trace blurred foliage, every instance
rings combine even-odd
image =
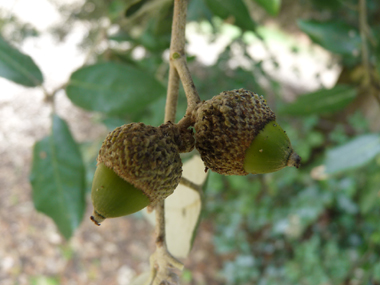
[[[296,150],[303,159],[301,169],[285,169],[275,173],[257,176],[224,177],[211,172],[206,193],[206,205],[203,217],[214,224],[215,251],[225,263],[221,272],[227,284],[287,284],[292,285],[353,284],[380,285],[380,141],[379,122],[372,122],[370,113],[379,113],[380,93],[380,2],[376,0],[286,0],[248,1],[190,0],[188,21],[197,24],[200,33],[207,34],[210,43],[216,42],[219,37],[228,35],[231,39],[214,64],[206,66],[196,57],[190,57],[189,62],[198,91],[204,101],[223,91],[243,87],[265,95],[269,103],[278,113],[278,121],[287,132]],[[165,55],[169,47],[173,3],[169,0],[88,0],[68,5],[56,4],[65,19],[65,24],[54,27],[50,32],[62,41],[77,22],[84,22],[90,28],[80,47],[91,52],[90,65],[81,67],[72,74],[66,90],[71,101],[84,109],[96,112],[98,121],[111,129],[124,123],[139,121],[156,126],[162,123],[165,103],[164,87],[167,81],[168,65]],[[292,102],[282,96],[283,83],[269,74],[265,66],[281,67],[267,40],[272,23],[289,31],[306,34],[315,45],[328,51],[342,71],[334,87],[301,94]],[[45,187],[48,179],[42,175],[49,159],[58,166],[54,183],[60,188],[70,187],[89,188],[94,168],[95,150],[100,142],[87,142],[80,147],[87,171],[85,187],[83,181],[85,174],[71,181],[76,185],[59,184],[69,175],[67,159],[54,155],[54,149],[69,141],[67,155],[74,155],[79,148],[72,138],[69,130],[61,119],[53,117],[60,127],[53,127],[52,134],[35,145],[32,184],[36,208],[52,217],[66,238],[70,238],[83,212],[84,202],[83,196],[67,196],[56,202],[63,207],[45,206],[39,190]],[[296,56],[305,48],[291,33],[285,37],[277,37]],[[265,59],[257,60],[247,51],[252,42],[261,43],[268,55]],[[25,72],[14,68],[10,71],[2,68],[0,75],[21,84],[16,75],[25,76]],[[186,106],[185,94],[181,91],[178,105],[177,120],[183,116]],[[25,24],[20,24],[17,29],[24,38],[31,34],[38,35]],[[5,32],[8,26],[3,19],[0,26],[5,40],[14,43],[18,41]],[[30,60],[27,55],[15,51],[14,61]],[[237,48],[245,65],[233,65]],[[16,51],[9,43],[0,46],[0,56],[8,50]],[[76,213],[62,222],[56,217],[68,211]],[[72,159],[78,169],[82,167],[82,159]],[[191,272],[185,272],[185,280],[191,280]],[[77,206],[69,206],[68,200],[78,202]],[[3,55],[0,61],[4,66],[7,61]],[[31,62],[32,73],[39,73]],[[71,227],[64,229],[61,223],[68,223]],[[41,84],[42,76],[35,83]],[[317,81],[321,74],[314,75]],[[262,11],[259,18],[256,11]]]
[[[8,79],[16,83],[29,87],[39,86],[43,81],[43,77],[41,72],[37,65],[34,62],[32,58],[27,55],[23,54],[6,42],[0,35],[0,76]]]
[[[2,35],[14,43],[20,43],[29,37],[37,37],[40,35],[39,32],[32,24],[24,22],[14,15],[6,13],[5,11],[0,9],[0,30]]]

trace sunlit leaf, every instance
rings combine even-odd
[[[242,0],[205,0],[208,7],[215,15],[225,20],[227,20],[231,23],[245,30],[256,30],[256,23],[253,21],[245,4]]]
[[[277,15],[280,9],[281,4],[281,0],[255,0],[255,2],[256,2],[266,10],[269,14],[273,16]]]
[[[84,67],[76,71],[72,74],[66,90],[68,96],[72,102],[78,106],[91,111],[97,111],[117,115],[124,115],[128,113],[137,113],[144,109],[149,103],[165,94],[165,88],[150,74],[131,65],[122,64],[111,62],[106,62]]]
[[[327,156],[325,161],[326,169],[326,173],[331,173],[329,174],[340,172],[349,169],[353,169],[362,166],[377,156],[380,152],[380,134],[368,134],[357,137],[353,140],[343,145],[330,150],[327,152]]]
[[[346,24],[346,23],[338,21],[322,22],[311,20],[298,20],[297,22],[300,29],[304,32],[316,43],[320,45],[326,49],[339,54],[349,56],[358,56],[360,51],[361,42],[361,38],[359,33],[357,29]]]
[[[202,206],[201,197],[197,192],[185,186],[180,184],[176,189],[173,194],[166,198],[165,203],[166,240],[170,253],[179,258],[186,258],[189,252],[190,252],[197,227],[199,222],[199,218]],[[207,175],[204,170],[204,165],[199,156],[195,156],[183,164],[183,177],[198,185],[202,185],[205,182]],[[150,221],[154,224],[155,220],[154,213],[148,214],[144,212]]]
[[[349,86],[342,85],[338,85],[331,89],[323,89],[307,94],[299,96],[296,101],[290,104],[284,105],[278,108],[278,114],[301,115],[319,114],[323,114],[332,113],[342,109],[346,106],[355,98],[357,93],[356,89]]]
[[[150,271],[146,271],[148,272],[143,272],[143,273],[134,278],[133,279],[130,284],[131,285],[143,285],[147,284],[148,281],[151,273]]]
[[[35,208],[53,219],[59,230],[66,239],[69,239],[82,220],[85,208],[85,171],[78,145],[75,142],[65,121],[54,115],[53,120],[52,133],[48,136],[36,143],[33,150],[33,163],[30,178],[33,190],[33,200]]]
[[[27,55],[22,53],[8,43],[0,36],[0,76],[10,80],[14,82],[28,87],[32,87],[37,86],[42,84],[43,80],[43,76],[40,70],[31,57]]]

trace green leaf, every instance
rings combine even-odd
[[[127,7],[126,1],[120,0],[115,0],[110,3],[109,2],[108,11],[108,16],[111,20],[111,21],[115,20],[120,17],[124,14]]]
[[[346,170],[356,168],[361,166],[365,164],[377,156],[380,152],[380,134],[368,134],[360,136],[349,142],[343,145],[330,150],[327,152],[327,156],[325,160],[326,169],[326,173],[332,174]]]
[[[281,106],[278,110],[278,114],[303,115],[318,114],[322,114],[333,113],[344,108],[346,106],[355,98],[357,93],[355,88],[349,86],[343,85],[338,85],[330,89],[322,89],[308,94],[302,95],[293,103]]]
[[[43,76],[40,70],[31,57],[27,55],[22,53],[5,41],[0,34],[0,76],[10,80],[16,83],[29,87],[34,87],[42,84],[43,80]]]
[[[266,10],[266,12],[273,16],[276,16],[280,10],[281,2],[281,0],[255,0],[255,2],[256,2]]]
[[[312,20],[298,20],[297,22],[300,29],[304,32],[316,43],[320,45],[326,49],[339,54],[349,56],[358,56],[360,51],[361,41],[360,35],[357,29],[348,25],[343,22],[334,21],[326,22],[320,22]]]
[[[373,277],[374,281],[380,282],[380,262],[376,262],[378,263],[374,264],[373,269],[373,275],[374,273]]]
[[[111,62],[106,62],[84,67],[76,71],[72,74],[66,90],[68,96],[72,102],[78,106],[91,111],[97,111],[115,115],[124,115],[127,113],[136,113],[141,111],[150,103],[160,97],[165,95],[165,88],[150,74],[133,66]]]
[[[232,20],[234,24],[244,30],[250,30],[254,31],[256,28],[256,23],[252,19],[246,6],[242,0],[205,0],[206,4],[211,11],[217,16],[225,20],[227,18]]]
[[[65,121],[54,115],[53,120],[52,133],[48,136],[36,143],[33,150],[33,161],[30,179],[32,186],[32,195],[35,208],[53,219],[59,230],[66,239],[69,239],[82,220],[85,208],[85,171],[78,145],[75,142]]]
[[[345,3],[344,3],[340,0],[312,0],[312,3],[315,9],[318,10],[330,10],[335,11],[343,7]]]
[[[376,207],[380,204],[379,191],[377,187],[368,187],[362,194],[360,197],[359,205],[361,213],[363,214],[367,214],[371,213],[374,209]]]
[[[191,22],[192,21],[200,22],[201,20],[205,19],[210,22],[211,22],[212,14],[208,7],[206,5],[204,1],[205,0],[193,0],[189,2],[187,14],[187,21]]]
[[[107,117],[103,119],[102,122],[107,128],[107,129],[111,131],[118,127],[119,127],[127,123],[125,119],[124,118],[116,117]]]

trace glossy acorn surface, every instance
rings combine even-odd
[[[276,121],[271,121],[264,126],[264,127],[254,139],[246,152],[244,163],[244,170],[249,173],[260,174],[274,172],[279,170],[287,166],[299,166],[300,160],[299,156],[294,152],[289,139],[284,130],[278,125]]]
[[[106,218],[111,218],[129,215],[142,209],[149,205],[150,201],[148,197],[142,191],[120,177],[111,169],[105,166],[104,163],[99,163],[95,172],[91,194],[91,197],[94,208],[94,214],[92,220],[98,224],[99,224]]]

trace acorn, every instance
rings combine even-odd
[[[194,124],[196,142],[195,147],[199,151],[206,168],[223,175],[240,175],[269,173],[277,171],[287,166],[299,167],[301,159],[295,152],[286,133],[277,123],[275,114],[268,106],[264,98],[250,91],[242,89],[223,92],[209,100],[199,103],[192,114],[195,125]]]
[[[142,123],[131,123],[117,128],[108,134],[101,147],[97,160],[97,168],[95,172],[92,187],[91,196],[94,209],[91,219],[98,226],[104,219],[124,216],[138,211],[149,205],[153,206],[173,193],[179,182],[182,174],[182,164],[179,153],[192,150],[195,142],[191,131],[181,130],[178,126],[169,122],[158,127],[149,126]]]

